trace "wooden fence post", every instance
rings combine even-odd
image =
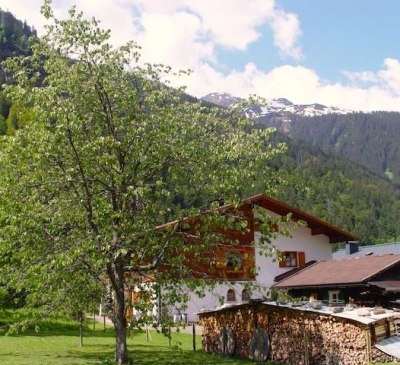
[[[83,345],[83,325],[84,317],[83,312],[78,312],[79,327],[80,341],[80,347],[84,346]]]
[[[193,321],[193,326],[192,330],[193,336],[193,351],[196,351],[196,331],[195,324]]]

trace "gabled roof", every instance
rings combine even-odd
[[[291,214],[291,219],[294,221],[304,221],[311,230],[311,234],[314,235],[323,234],[329,237],[329,242],[331,243],[352,241],[357,240],[357,237],[350,233],[340,228],[330,224],[318,218],[268,196],[263,194],[261,194],[243,199],[243,205],[257,205],[263,208],[279,215],[284,216]],[[177,224],[181,221],[176,220],[156,227],[158,229],[163,229]],[[222,211],[225,209],[235,208],[233,204],[227,204],[214,209],[218,211]],[[185,223],[195,219],[195,217],[184,218]]]
[[[248,198],[244,201],[250,202],[282,216],[290,214],[294,221],[302,221],[306,222],[308,227],[310,228],[313,235],[324,234],[328,236],[330,240],[330,243],[352,241],[358,239],[354,235],[340,228],[330,224],[318,218],[270,197],[262,194]]]
[[[348,259],[323,261],[314,264],[293,275],[292,276],[277,283],[275,286],[281,288],[291,288],[316,287],[349,284],[366,284],[373,279],[379,274],[387,270],[393,266],[400,263],[400,255],[381,255],[377,256],[367,256]]]

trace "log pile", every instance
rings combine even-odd
[[[238,357],[250,357],[250,344],[256,329],[261,328],[268,332],[270,343],[269,359],[291,365],[319,364],[324,365],[357,365],[372,362],[386,362],[395,361],[394,358],[373,347],[374,341],[374,326],[370,326],[357,322],[321,313],[296,310],[290,308],[260,304],[249,304],[220,311],[200,314],[203,327],[203,347],[205,351],[221,353],[218,343],[218,337],[223,327],[229,327],[233,332],[235,339],[235,350],[234,355]]]
[[[248,357],[248,344],[250,340],[252,332],[255,327],[254,324],[255,312],[252,307],[244,307],[236,309],[234,312],[228,311],[220,312],[218,316],[210,316],[202,320],[203,326],[203,349],[208,352],[221,353],[222,351],[219,344],[218,338],[221,331],[224,327],[229,327],[235,335],[235,340],[236,346],[235,355],[241,357]]]

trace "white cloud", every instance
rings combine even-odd
[[[356,72],[346,71],[342,71],[342,73],[350,82],[355,83],[362,82],[371,83],[377,82],[378,79],[375,73],[371,71],[364,71]]]
[[[395,96],[400,96],[400,61],[396,59],[390,58],[386,58],[383,62],[383,69],[378,72],[366,71],[357,72],[343,71],[342,73],[353,83],[357,85],[361,82],[366,82],[374,85],[375,86],[379,86],[389,92]]]
[[[275,8],[275,0],[247,0],[244,6],[243,0],[176,0],[172,1],[158,0],[140,0],[135,2],[141,13],[162,13],[170,16],[176,12],[184,10],[196,14],[202,23],[202,28],[199,34],[211,38],[214,44],[222,47],[244,51],[253,42],[260,38],[260,27],[270,27],[273,33],[275,44],[283,54],[297,58],[301,57],[301,48],[296,44],[301,34],[300,24],[297,15]]]
[[[400,111],[400,60],[391,58],[384,59],[382,69],[377,72],[368,71],[354,72],[344,71],[343,73],[351,82],[353,94],[347,96],[364,103],[364,107],[360,108],[366,110],[375,110],[379,109],[388,110],[395,110]],[[363,83],[368,83],[369,87],[363,87]]]
[[[385,69],[380,71],[378,74],[378,76],[383,82],[387,87],[388,89],[393,95],[400,96],[400,60],[395,59],[391,58],[385,58],[384,63]]]
[[[243,0],[119,0],[53,0],[53,8],[57,16],[64,14],[71,5],[76,4],[78,9],[101,20],[104,27],[112,29],[113,41],[117,43],[122,43],[130,39],[141,41],[144,48],[149,39],[151,44],[154,36],[158,36],[161,40],[169,36],[167,43],[175,48],[180,44],[184,47],[191,46],[190,39],[196,46],[189,58],[194,58],[199,50],[199,60],[213,61],[215,48],[222,47],[227,49],[243,51],[253,42],[260,38],[260,27],[270,27],[274,35],[275,44],[283,54],[298,58],[301,52],[296,43],[300,33],[299,23],[296,16],[275,8],[275,0],[247,0],[244,5]],[[29,23],[34,25],[41,33],[43,20],[39,13],[42,0],[2,0],[1,7],[10,10],[20,18],[27,19]],[[177,26],[193,21],[194,16],[198,19],[197,27],[181,28],[179,30],[192,32],[191,36],[184,37],[180,34],[171,32],[171,23],[167,18],[180,20]],[[207,47],[212,49],[205,53],[197,44],[207,42]],[[162,22],[152,22],[148,19],[162,19]],[[181,55],[181,64],[185,61],[185,55]],[[181,44],[182,38],[186,43]]]
[[[196,35],[202,27],[200,20],[196,15],[183,12],[179,12],[171,15],[161,14],[146,14],[142,16],[142,24],[143,30],[138,36],[138,42],[143,48],[143,54],[148,61],[167,64],[179,68],[196,68],[198,64],[204,60],[212,62],[216,61],[214,53],[214,48],[210,41],[202,41],[197,39]],[[163,29],[161,34],[157,29],[158,27]]]
[[[162,14],[170,16],[178,12],[184,11],[188,14],[196,14],[201,22],[202,26],[199,30],[198,36],[212,39],[213,44],[232,49],[244,50],[249,44],[257,39],[260,35],[258,28],[269,20],[267,19],[274,13],[274,0],[247,0],[245,4],[240,0],[174,0],[170,1],[160,0],[138,0],[134,2],[135,6],[141,14]],[[159,28],[160,33],[163,31]]]
[[[66,16],[68,10],[72,5],[76,5],[78,11],[83,11],[86,16],[91,17],[93,16],[100,20],[103,28],[112,29],[112,39],[114,43],[121,44],[132,39],[132,35],[137,31],[133,19],[133,15],[129,9],[129,4],[123,0],[53,0],[52,8],[56,16],[61,18]],[[45,19],[40,13],[40,9],[43,4],[43,0],[1,0],[0,5],[1,9],[10,11],[18,18],[22,20],[26,20],[29,25],[33,25],[40,35],[44,34],[44,27]]]
[[[122,0],[58,0],[53,4],[60,14],[66,14],[67,10],[74,4],[76,4],[78,10],[83,11],[85,16],[92,17],[101,20],[101,24],[103,28],[109,29],[113,30],[111,34],[113,43],[120,45],[132,39],[132,35],[136,33],[137,29],[135,25],[133,15],[129,10],[128,4]]]
[[[315,70],[310,69],[300,66],[292,66],[286,65],[275,68],[267,72],[258,69],[256,65],[249,62],[242,71],[232,71],[228,75],[224,75],[208,65],[202,66],[197,75],[191,76],[192,80],[189,85],[188,91],[194,95],[201,96],[213,91],[225,91],[237,96],[246,97],[253,93],[266,98],[274,98],[285,97],[295,103],[302,104],[321,103],[325,105],[340,107],[344,109],[368,111],[381,110],[400,111],[400,95],[399,88],[400,73],[398,69],[400,62],[395,59],[385,63],[386,68],[377,73],[374,78],[368,78],[377,82],[368,87],[357,86],[355,80],[348,84],[336,82],[332,83],[322,79]]]
[[[200,16],[204,24],[204,28],[211,36],[216,45],[220,45],[230,49],[245,50],[249,44],[257,40],[260,36],[259,27],[267,22],[269,17],[273,12],[274,4],[274,0],[247,0],[245,4],[240,0],[224,0],[214,1],[209,0],[207,1],[199,1],[187,2],[192,10]]]
[[[68,8],[74,4],[88,16],[94,16],[101,20],[103,27],[112,29],[112,42],[118,44],[133,39],[143,47],[143,57],[145,61],[168,64],[176,68],[192,68],[194,72],[193,76],[182,78],[179,83],[188,84],[188,91],[195,96],[201,96],[214,91],[227,91],[234,95],[245,96],[255,93],[268,98],[285,97],[297,103],[318,103],[356,110],[400,110],[400,61],[392,58],[385,59],[381,70],[376,73],[368,70],[357,72],[342,71],[348,82],[331,82],[321,79],[317,71],[300,66],[283,65],[270,70],[262,70],[250,62],[241,70],[230,70],[217,55],[220,48],[230,50],[232,54],[245,52],[254,41],[261,41],[261,31],[266,28],[271,29],[275,45],[283,56],[301,60],[303,56],[299,41],[301,34],[300,22],[298,16],[276,7],[275,0],[169,0],[53,0],[53,7],[57,16],[65,15]],[[42,0],[1,0],[1,8],[12,12],[19,18],[41,31],[44,20],[39,13]]]
[[[300,24],[297,15],[292,13],[286,13],[281,10],[275,10],[271,18],[271,27],[274,33],[274,42],[277,47],[281,50],[282,54],[292,57],[297,60],[303,59],[303,55],[300,47],[296,43],[301,34]]]

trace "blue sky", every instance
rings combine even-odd
[[[305,55],[303,65],[319,70],[320,75],[333,80],[340,77],[340,70],[359,71],[371,70],[377,72],[382,66],[382,60],[388,57],[400,59],[400,49],[398,39],[400,32],[400,0],[344,0],[326,1],[306,0],[302,1],[288,0],[282,0],[278,3],[289,11],[295,12],[299,16],[303,33],[300,39]]]
[[[189,93],[199,97],[211,92],[225,92],[244,97],[254,93],[267,98],[285,97],[296,103],[320,103],[352,110],[400,110],[400,0],[53,0],[53,8],[58,16],[62,17],[73,3],[88,16],[94,16],[102,21],[103,26],[112,29],[112,41],[116,46],[132,38],[143,47],[142,57],[144,61],[165,63],[177,68],[191,68],[194,72],[190,78],[172,79],[173,84],[186,84]],[[0,0],[0,7],[10,11],[42,32],[44,19],[38,14],[42,0]]]

